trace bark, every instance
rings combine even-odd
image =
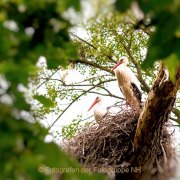
[[[167,76],[166,71],[163,65],[161,63],[158,75],[154,84],[149,93],[148,97],[142,110],[139,117],[135,134],[134,139],[134,152],[130,158],[129,162],[131,167],[138,167],[142,171],[139,173],[132,173],[121,175],[117,175],[115,179],[122,179],[126,178],[131,179],[136,179],[140,180],[145,179],[153,179],[152,176],[153,166],[159,167],[159,161],[161,166],[162,172],[158,171],[156,175],[155,179],[168,179],[168,174],[170,177],[170,168],[173,163],[172,158],[172,150],[170,138],[169,137],[169,142],[170,146],[164,150],[161,140],[163,135],[163,129],[165,125],[168,120],[174,104],[176,99],[176,95],[180,84],[180,67],[177,68],[177,73],[174,82],[170,81]],[[157,154],[161,151],[161,157]]]
[[[174,103],[176,99],[176,94],[180,85],[180,67],[176,75],[176,79],[174,83],[172,81],[168,80],[163,81],[165,76],[166,76],[165,70],[162,65],[161,65],[158,76],[149,94],[146,102],[143,108],[138,121],[137,128],[134,140],[134,145],[137,150],[138,146],[142,146],[146,145],[156,138],[158,134],[154,132],[160,133],[163,124],[168,120],[170,113],[172,110]]]

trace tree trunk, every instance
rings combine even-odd
[[[141,112],[138,120],[136,132],[134,138],[134,152],[129,160],[131,168],[136,167],[139,173],[135,173],[131,172],[127,174],[120,174],[116,175],[116,179],[127,179],[125,178],[134,179],[144,179],[149,180],[156,179],[168,179],[168,176],[170,176],[170,170],[172,167],[173,162],[172,160],[173,152],[172,150],[170,136],[168,141],[169,147],[163,147],[162,142],[162,137],[167,130],[165,127],[165,125],[168,120],[174,104],[176,99],[176,94],[180,85],[180,67],[177,68],[177,73],[174,82],[170,81],[167,76],[166,71],[163,65],[161,63],[158,75],[151,90],[150,91],[148,97],[144,106]],[[155,177],[153,171],[153,167],[157,167],[157,171]]]

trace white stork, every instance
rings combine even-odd
[[[95,119],[98,124],[102,121],[103,116],[107,113],[107,109],[104,105],[102,98],[99,96],[97,96],[92,104],[88,110],[89,112],[94,106],[94,115]]]
[[[120,58],[118,62],[112,69],[113,72],[114,70],[117,80],[118,80],[118,84],[122,93],[124,96],[126,100],[127,104],[128,104],[132,107],[130,108],[136,108],[141,106],[141,92],[140,83],[137,78],[131,70],[127,65],[128,64],[128,60],[126,56],[125,58],[124,56]]]

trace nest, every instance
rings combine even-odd
[[[128,111],[122,111],[115,115],[111,116],[107,114],[102,120],[100,124],[94,123],[93,124],[84,126],[81,130],[79,130],[76,136],[72,139],[65,141],[64,149],[75,158],[79,160],[84,166],[88,167],[93,166],[97,167],[106,166],[111,166],[115,167],[121,164],[126,160],[128,155],[133,151],[133,139],[137,122],[139,115],[138,111],[132,111],[126,110]]]
[[[138,110],[124,110],[111,117],[108,113],[102,120],[100,124],[94,123],[85,126],[77,132],[77,135],[71,139],[65,139],[63,147],[66,152],[79,161],[84,167],[90,168],[99,167],[97,168],[110,167],[116,168],[121,167],[128,166],[128,161],[134,151],[133,141],[137,124],[138,119],[140,114]],[[158,150],[161,155],[160,159],[164,159],[164,151],[169,158],[172,154],[171,139],[166,126],[164,126],[162,131],[161,140],[161,146],[164,147]],[[156,164],[154,164],[156,170]]]

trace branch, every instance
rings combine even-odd
[[[125,99],[120,97],[113,94],[107,89],[106,88],[101,86],[96,86],[99,87],[108,93],[107,97],[108,96],[110,96],[118,99],[125,100]]]
[[[94,79],[102,78],[102,77],[102,76],[94,76],[95,77],[91,76],[90,78],[87,78],[84,80],[77,82],[75,82],[79,84],[87,81],[88,81],[88,82]],[[108,76],[112,78],[112,75],[110,74],[106,74],[104,75],[103,76],[103,78],[105,77],[109,77]],[[115,80],[115,79],[114,78],[114,80]]]
[[[63,111],[55,120],[48,129],[49,131],[52,127],[64,113],[68,110],[71,105],[75,103],[78,99],[87,93],[91,91],[91,90],[96,88],[96,86],[99,86],[105,82],[103,81],[99,82],[98,84],[95,84],[97,85],[90,88],[87,90],[83,90],[83,92],[72,101]]]
[[[52,77],[59,69],[58,69],[52,73],[48,78],[43,78],[46,80],[44,81],[36,88],[38,89],[39,88]]]
[[[68,87],[71,86],[73,87],[84,86],[82,87],[87,86],[92,86],[92,84],[67,84],[63,81],[61,79],[51,78],[52,79],[48,78],[44,78],[42,77],[40,78],[36,78],[39,79],[43,79],[49,81],[59,81],[63,84],[61,85],[65,87],[68,86]]]
[[[92,115],[84,119],[81,119],[80,122],[88,120],[94,116]]]
[[[100,93],[99,92],[89,91],[88,93],[96,94],[104,96],[110,96],[117,99],[125,100],[125,99],[115,95],[111,94],[112,95]]]
[[[77,84],[66,84],[65,81],[58,78],[44,77],[46,78],[42,77],[38,78],[38,77],[35,79],[39,80],[43,79],[41,80],[47,80],[42,83],[49,81],[58,81],[62,83],[62,86],[92,86],[92,84],[82,84],[80,83],[88,82],[93,79],[97,79],[96,80],[99,78],[102,78],[102,76],[93,76],[95,77],[88,78],[84,80],[76,82],[75,83]],[[106,74],[106,75],[103,75],[103,79],[105,76],[109,77],[108,76],[112,78],[112,75],[110,75]],[[117,80],[115,79],[109,79],[108,82]]]
[[[63,111],[55,120],[48,129],[49,131],[53,126],[64,113],[68,110],[71,105],[75,103],[78,99],[84,95],[89,91],[95,87],[93,87],[91,88],[85,92],[82,93],[73,100]]]
[[[81,41],[88,45],[96,50],[99,49],[97,47],[83,39],[73,33],[71,33],[72,35]],[[103,52],[100,52],[111,61],[115,63],[117,62],[113,60],[111,56]]]
[[[135,66],[135,67],[137,70],[137,76],[139,80],[144,88],[146,92],[149,92],[150,89],[148,85],[143,78],[140,66],[139,65],[134,58],[131,53],[128,47],[123,43],[123,46],[130,58],[132,62]],[[79,63],[80,63],[92,66],[96,68],[98,68],[105,71],[110,73],[113,74],[113,72],[108,68],[100,65],[96,63],[83,58],[84,59],[75,60],[74,62]],[[97,50],[97,47],[96,47],[90,43],[81,38],[76,35],[72,34],[74,36],[91,47],[92,47]],[[112,60],[112,58],[110,58],[108,59]],[[129,31],[129,30],[126,33],[126,35]],[[116,61],[112,61],[115,62],[116,64]],[[106,57],[108,56],[106,55],[105,55]],[[73,63],[73,61],[71,62]]]
[[[70,63],[79,63],[88,65],[102,70],[107,72],[111,74],[114,74],[110,69],[104,66],[102,66],[94,62],[88,60],[84,58],[83,59],[69,60]]]

